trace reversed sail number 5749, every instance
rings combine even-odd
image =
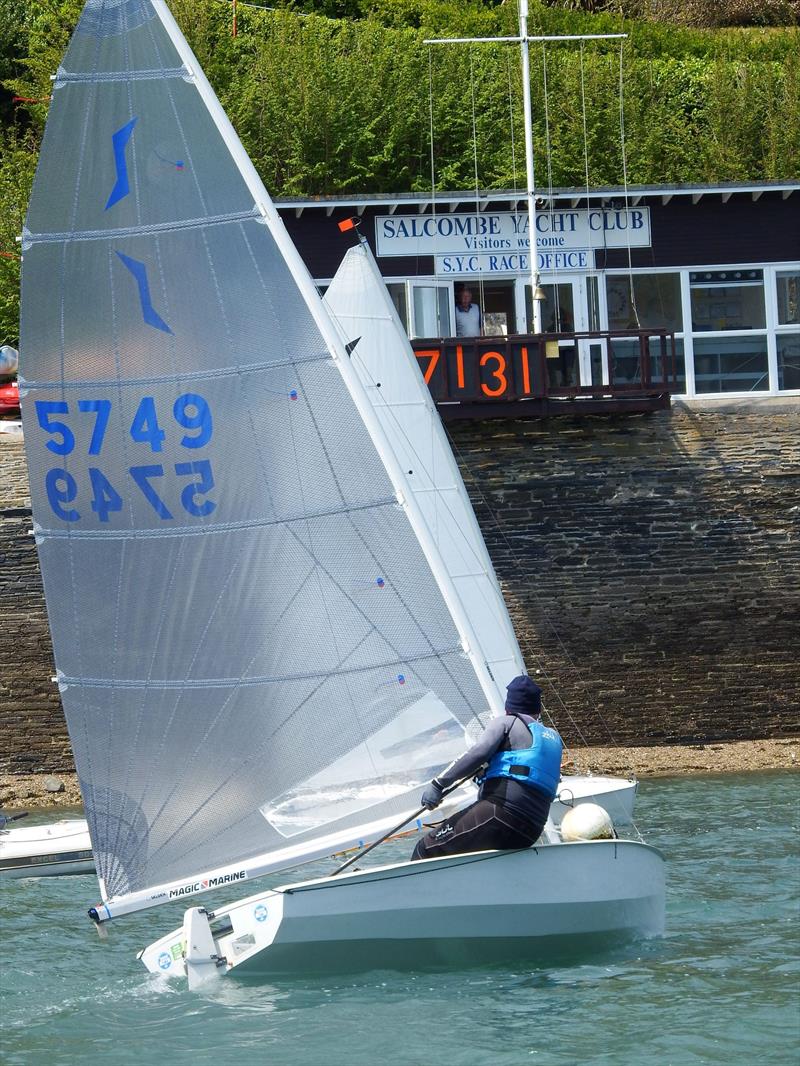
[[[198,449],[209,443],[213,432],[213,422],[208,402],[197,393],[185,393],[174,402],[172,413],[175,421],[184,432],[179,444],[186,449]],[[183,509],[194,518],[208,516],[217,505],[206,497],[215,485],[210,460],[201,459],[190,462],[174,463],[176,476],[192,478],[182,489],[180,498]],[[59,416],[70,415],[67,401],[35,401],[37,422],[51,437],[44,446],[56,455],[66,456],[75,450],[76,438],[71,426]],[[45,478],[47,497],[54,514],[63,521],[74,522],[80,519],[80,512],[72,506],[80,491],[74,475],[64,468],[53,468],[48,471]],[[133,442],[149,445],[151,451],[160,452],[167,435],[158,422],[154,398],[147,395],[140,401],[129,430]],[[166,475],[162,463],[129,466],[127,473],[161,520],[172,520],[173,516],[158,491],[158,480]],[[123,509],[123,498],[99,467],[93,466],[87,470],[92,492],[91,507],[101,522],[108,522],[111,514]],[[103,447],[112,407],[111,400],[78,400],[78,412],[95,415],[87,454],[99,455]]]

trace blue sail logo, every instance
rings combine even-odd
[[[117,251],[116,254],[133,276],[137,283],[143,319],[145,323],[164,332],[172,334],[172,330],[155,310],[152,303],[146,265],[142,262]]]
[[[107,210],[130,193],[130,189],[126,155],[126,147],[131,137],[138,118],[134,117],[125,125],[115,132],[112,136],[112,141],[116,170],[116,181],[104,209]]]

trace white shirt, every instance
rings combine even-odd
[[[466,310],[462,309],[460,305],[456,304],[456,313],[455,317],[456,327],[456,336],[479,336],[481,331],[480,307],[476,304],[472,302]]]

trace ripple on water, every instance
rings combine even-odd
[[[175,909],[134,916],[112,929],[108,942],[97,939],[84,914],[97,892],[94,878],[51,879],[3,884],[3,1066],[80,1066],[166,1063],[175,1066],[375,1066],[422,1066],[441,1061],[450,1066],[578,1066],[751,1066],[786,1066],[798,1041],[796,934],[797,894],[795,779],[790,773],[643,782],[637,804],[637,820],[650,841],[663,849],[668,859],[668,936],[553,965],[465,970],[446,973],[382,973],[262,983],[229,979],[199,994],[142,971],[134,953],[179,920]],[[405,841],[383,848],[383,860],[404,856],[410,845]]]

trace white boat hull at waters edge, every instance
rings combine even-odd
[[[92,873],[96,870],[87,823],[82,819],[66,819],[57,822],[34,826],[0,830],[0,878],[21,878]]]
[[[537,951],[596,947],[601,941],[662,935],[665,915],[664,862],[659,850],[633,840],[546,844],[521,851],[483,852],[385,866],[284,886],[245,899],[210,914],[200,907],[187,910],[183,925],[144,950],[139,957],[151,973],[188,978],[190,989],[229,972],[270,975],[416,966],[427,968],[536,957]]]
[[[559,826],[566,811],[579,804],[589,802],[599,805],[606,810],[615,826],[628,825],[633,824],[633,815],[638,783],[634,777],[629,779],[597,775],[568,775],[561,778],[557,795],[550,808],[550,818],[555,826]]]
[[[87,824],[84,819],[65,819],[52,823],[31,827],[0,830],[0,877],[20,878],[92,873],[96,870]],[[593,802],[605,808],[616,826],[632,823],[637,781],[599,776],[569,776],[562,779],[558,796],[551,808],[550,817],[555,826],[559,825],[566,810],[583,802]],[[459,793],[441,813],[451,813],[465,805],[464,793]]]
[[[564,814],[570,809],[583,803],[593,803],[604,808],[615,826],[632,826],[638,782],[635,778],[621,778],[598,775],[568,775],[561,778],[556,797],[551,806],[549,814],[550,821],[555,828],[559,827]],[[445,800],[444,804],[436,810],[435,820],[461,809],[477,798],[477,787],[467,784]]]

